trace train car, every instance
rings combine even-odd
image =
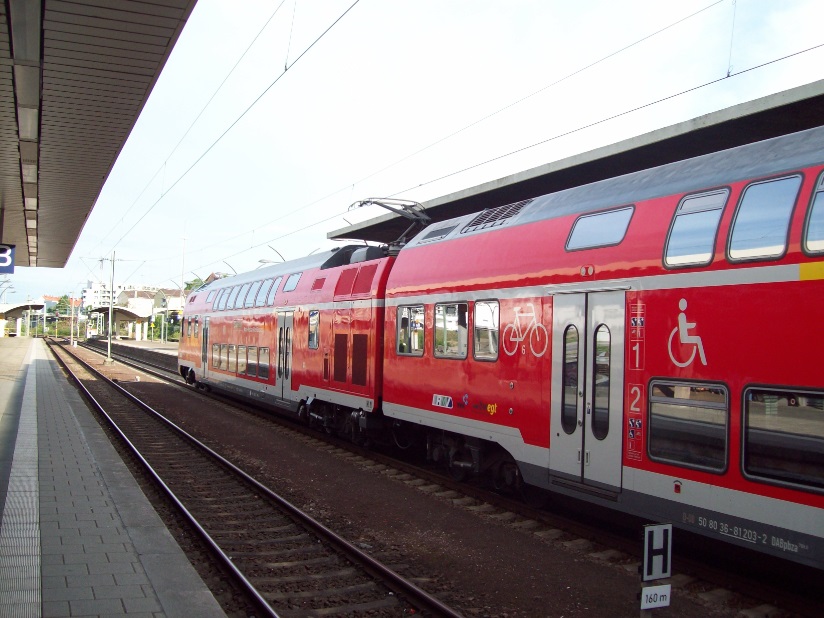
[[[189,295],[186,303],[179,352],[179,370],[189,383],[222,391],[286,409],[331,430],[346,432],[356,439],[361,427],[369,428],[370,417],[378,408],[381,387],[384,310],[383,303],[385,283],[393,259],[380,247],[348,246],[300,259],[217,280]]]
[[[824,128],[818,128],[578,187],[430,225],[401,249],[387,280],[382,412],[396,433],[423,439],[430,459],[445,462],[457,475],[486,474],[500,486],[549,489],[824,569],[824,396],[822,302],[824,295]]]

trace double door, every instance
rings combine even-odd
[[[556,295],[553,299],[553,319],[550,436],[550,472],[554,477],[611,491],[620,491],[622,470],[625,310],[625,291],[607,291]]]
[[[278,311],[277,316],[277,333],[274,368],[275,388],[275,395],[283,399],[291,400],[292,359],[293,355],[293,312]]]

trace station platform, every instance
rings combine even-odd
[[[175,341],[171,342],[167,342],[156,340],[113,339],[112,344],[131,347],[148,350],[174,356],[178,354],[179,343]],[[96,341],[106,342],[106,338],[101,338]]]
[[[0,337],[0,616],[20,617],[117,616],[226,616],[152,507],[77,391],[65,380],[42,339]]]

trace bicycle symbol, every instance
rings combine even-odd
[[[548,345],[548,333],[546,327],[537,322],[533,303],[526,303],[531,311],[522,313],[520,307],[514,307],[515,317],[514,322],[507,325],[503,332],[503,347],[506,354],[512,357],[517,351],[520,343],[529,338],[530,350],[535,357],[540,357],[546,352]],[[521,327],[521,316],[530,318],[529,324],[525,330]],[[523,351],[525,353],[526,345]]]
[[[679,306],[680,312],[678,318],[678,324],[672,331],[669,337],[668,344],[668,350],[671,361],[677,366],[683,368],[689,366],[694,361],[697,350],[701,363],[706,366],[707,362],[701,337],[696,335],[689,334],[689,331],[695,327],[696,323],[687,321],[686,313],[687,303],[686,299],[682,298],[679,302]],[[692,345],[691,353],[688,359],[682,362],[676,359],[672,345],[677,332],[679,336],[679,341],[681,345]]]

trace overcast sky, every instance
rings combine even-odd
[[[656,0],[415,0],[263,0],[199,0],[118,160],[64,269],[16,267],[9,302],[78,292],[89,280],[109,281],[111,263],[99,261],[116,253],[115,283],[170,287],[216,271],[241,272],[260,266],[260,260],[293,259],[336,244],[326,240],[326,232],[384,213],[375,207],[349,212],[349,205],[363,198],[389,196],[423,201],[823,78],[824,58],[821,0],[682,0],[673,3]]]

